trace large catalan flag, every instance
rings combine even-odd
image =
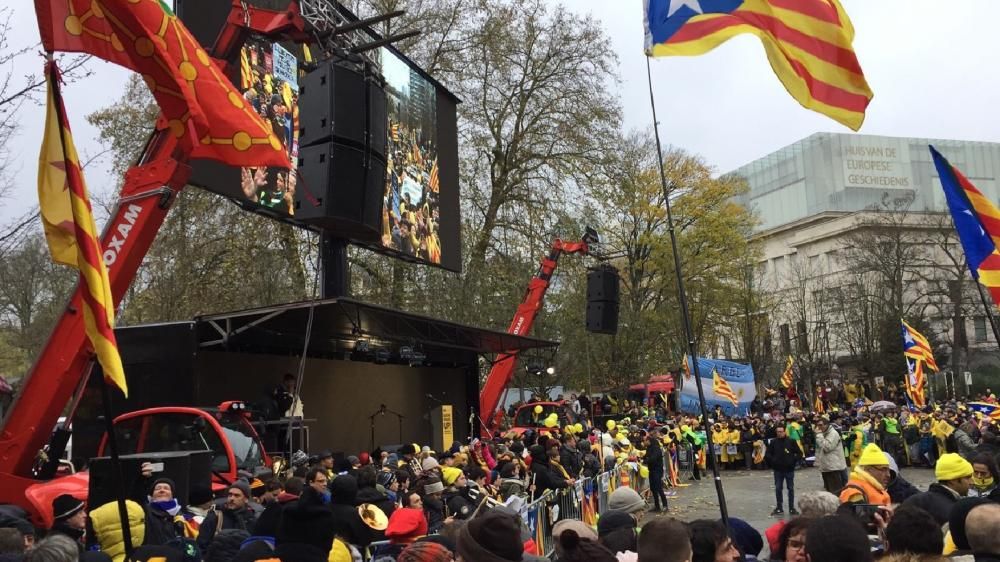
[[[787,389],[793,387],[794,381],[794,359],[790,354],[786,361],[786,365],[781,377],[781,385]]]
[[[908,371],[905,382],[905,388],[907,394],[914,405],[921,408],[926,405],[926,401],[924,391],[925,383],[925,379],[923,371],[923,361],[919,360],[911,361],[908,357],[906,360]]]
[[[901,320],[902,325],[903,351],[905,357],[914,359],[925,363],[929,369],[935,371],[939,370],[933,355],[932,349],[930,344],[926,337],[906,323],[905,320]]]
[[[713,380],[713,391],[717,396],[728,399],[734,406],[738,405],[739,401],[737,396],[729,384],[719,374],[717,370],[713,370],[712,374]]]
[[[967,258],[967,263],[973,278],[986,287],[990,292],[995,303],[1000,304],[1000,218],[1000,210],[985,196],[956,168],[949,163],[932,145],[930,150],[957,233]]]
[[[96,228],[86,187],[60,93],[58,70],[54,62],[46,64],[46,79],[48,88],[46,121],[39,161],[38,184],[40,212],[47,241],[54,261],[79,270],[86,333],[93,347],[107,382],[116,386],[127,396],[127,385],[114,333],[114,306],[109,279],[96,234]]]
[[[169,130],[192,157],[213,159],[235,166],[255,166],[264,165],[290,168],[289,157],[277,135],[270,131],[262,119],[244,99],[217,65],[163,1],[155,0],[34,0],[41,39],[46,51],[62,51],[87,53],[140,73],[158,103]]]
[[[823,114],[855,130],[861,128],[867,107],[873,96],[853,49],[854,30],[850,20],[838,0],[645,0],[646,50],[649,56],[691,56],[705,54],[734,36],[746,33],[756,35],[762,42],[772,68],[788,92],[803,106]]]

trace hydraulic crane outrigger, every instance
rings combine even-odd
[[[599,237],[596,231],[588,227],[580,242],[566,242],[560,239],[554,240],[547,256],[542,259],[537,274],[530,280],[523,299],[516,311],[507,332],[513,335],[523,336],[528,334],[541,307],[559,258],[563,254],[575,254],[590,255],[592,251],[591,246],[599,243]],[[503,412],[500,406],[501,398],[512,379],[518,355],[518,351],[509,351],[502,354],[493,365],[480,393],[480,412],[485,431],[492,433],[498,429]]]

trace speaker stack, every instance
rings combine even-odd
[[[619,278],[618,271],[609,265],[603,263],[600,267],[589,269],[587,276],[587,301],[586,328],[589,332],[613,335],[617,333],[619,309]]]
[[[319,227],[338,236],[364,242],[377,242],[380,237],[382,208],[386,174],[387,116],[384,89],[376,72],[367,73],[329,61],[307,74],[300,82],[299,184],[295,194],[295,219]]]

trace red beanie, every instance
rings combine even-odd
[[[359,457],[359,461],[362,466],[368,465],[371,461],[370,456],[368,452],[361,452],[358,457]]]
[[[422,510],[413,508],[401,508],[393,511],[388,521],[388,525],[385,531],[385,536],[392,543],[411,543],[416,539],[428,533],[428,524],[426,519]]]

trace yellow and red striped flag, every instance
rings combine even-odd
[[[719,374],[714,368],[712,373],[713,381],[713,391],[716,395],[727,399],[735,406],[737,406],[739,401],[735,393],[727,382]]]
[[[928,368],[934,371],[939,371],[938,367],[934,358],[930,344],[926,337],[906,323],[905,320],[901,320],[902,326],[903,348],[904,356],[913,359],[924,362]]]
[[[86,187],[60,93],[58,69],[53,61],[46,64],[47,100],[46,124],[39,158],[38,187],[40,212],[47,241],[54,261],[79,270],[86,333],[93,347],[107,382],[116,386],[127,396],[127,384],[113,329],[114,323],[114,304],[107,270],[104,264]]]
[[[823,114],[855,130],[861,128],[865,115],[865,111],[873,96],[853,49],[854,27],[838,0],[645,0],[646,53],[650,56],[693,56],[707,53],[734,36],[746,33],[756,35],[762,42],[772,69],[791,96],[806,108]]]
[[[924,390],[924,385],[923,362],[920,360],[915,360],[911,363],[910,359],[906,359],[908,370],[905,382],[905,390],[911,401],[916,407],[922,407],[926,405]]]
[[[781,377],[781,385],[787,389],[792,388],[793,384],[794,368],[794,361],[793,356],[789,355],[786,361],[786,366]]]

